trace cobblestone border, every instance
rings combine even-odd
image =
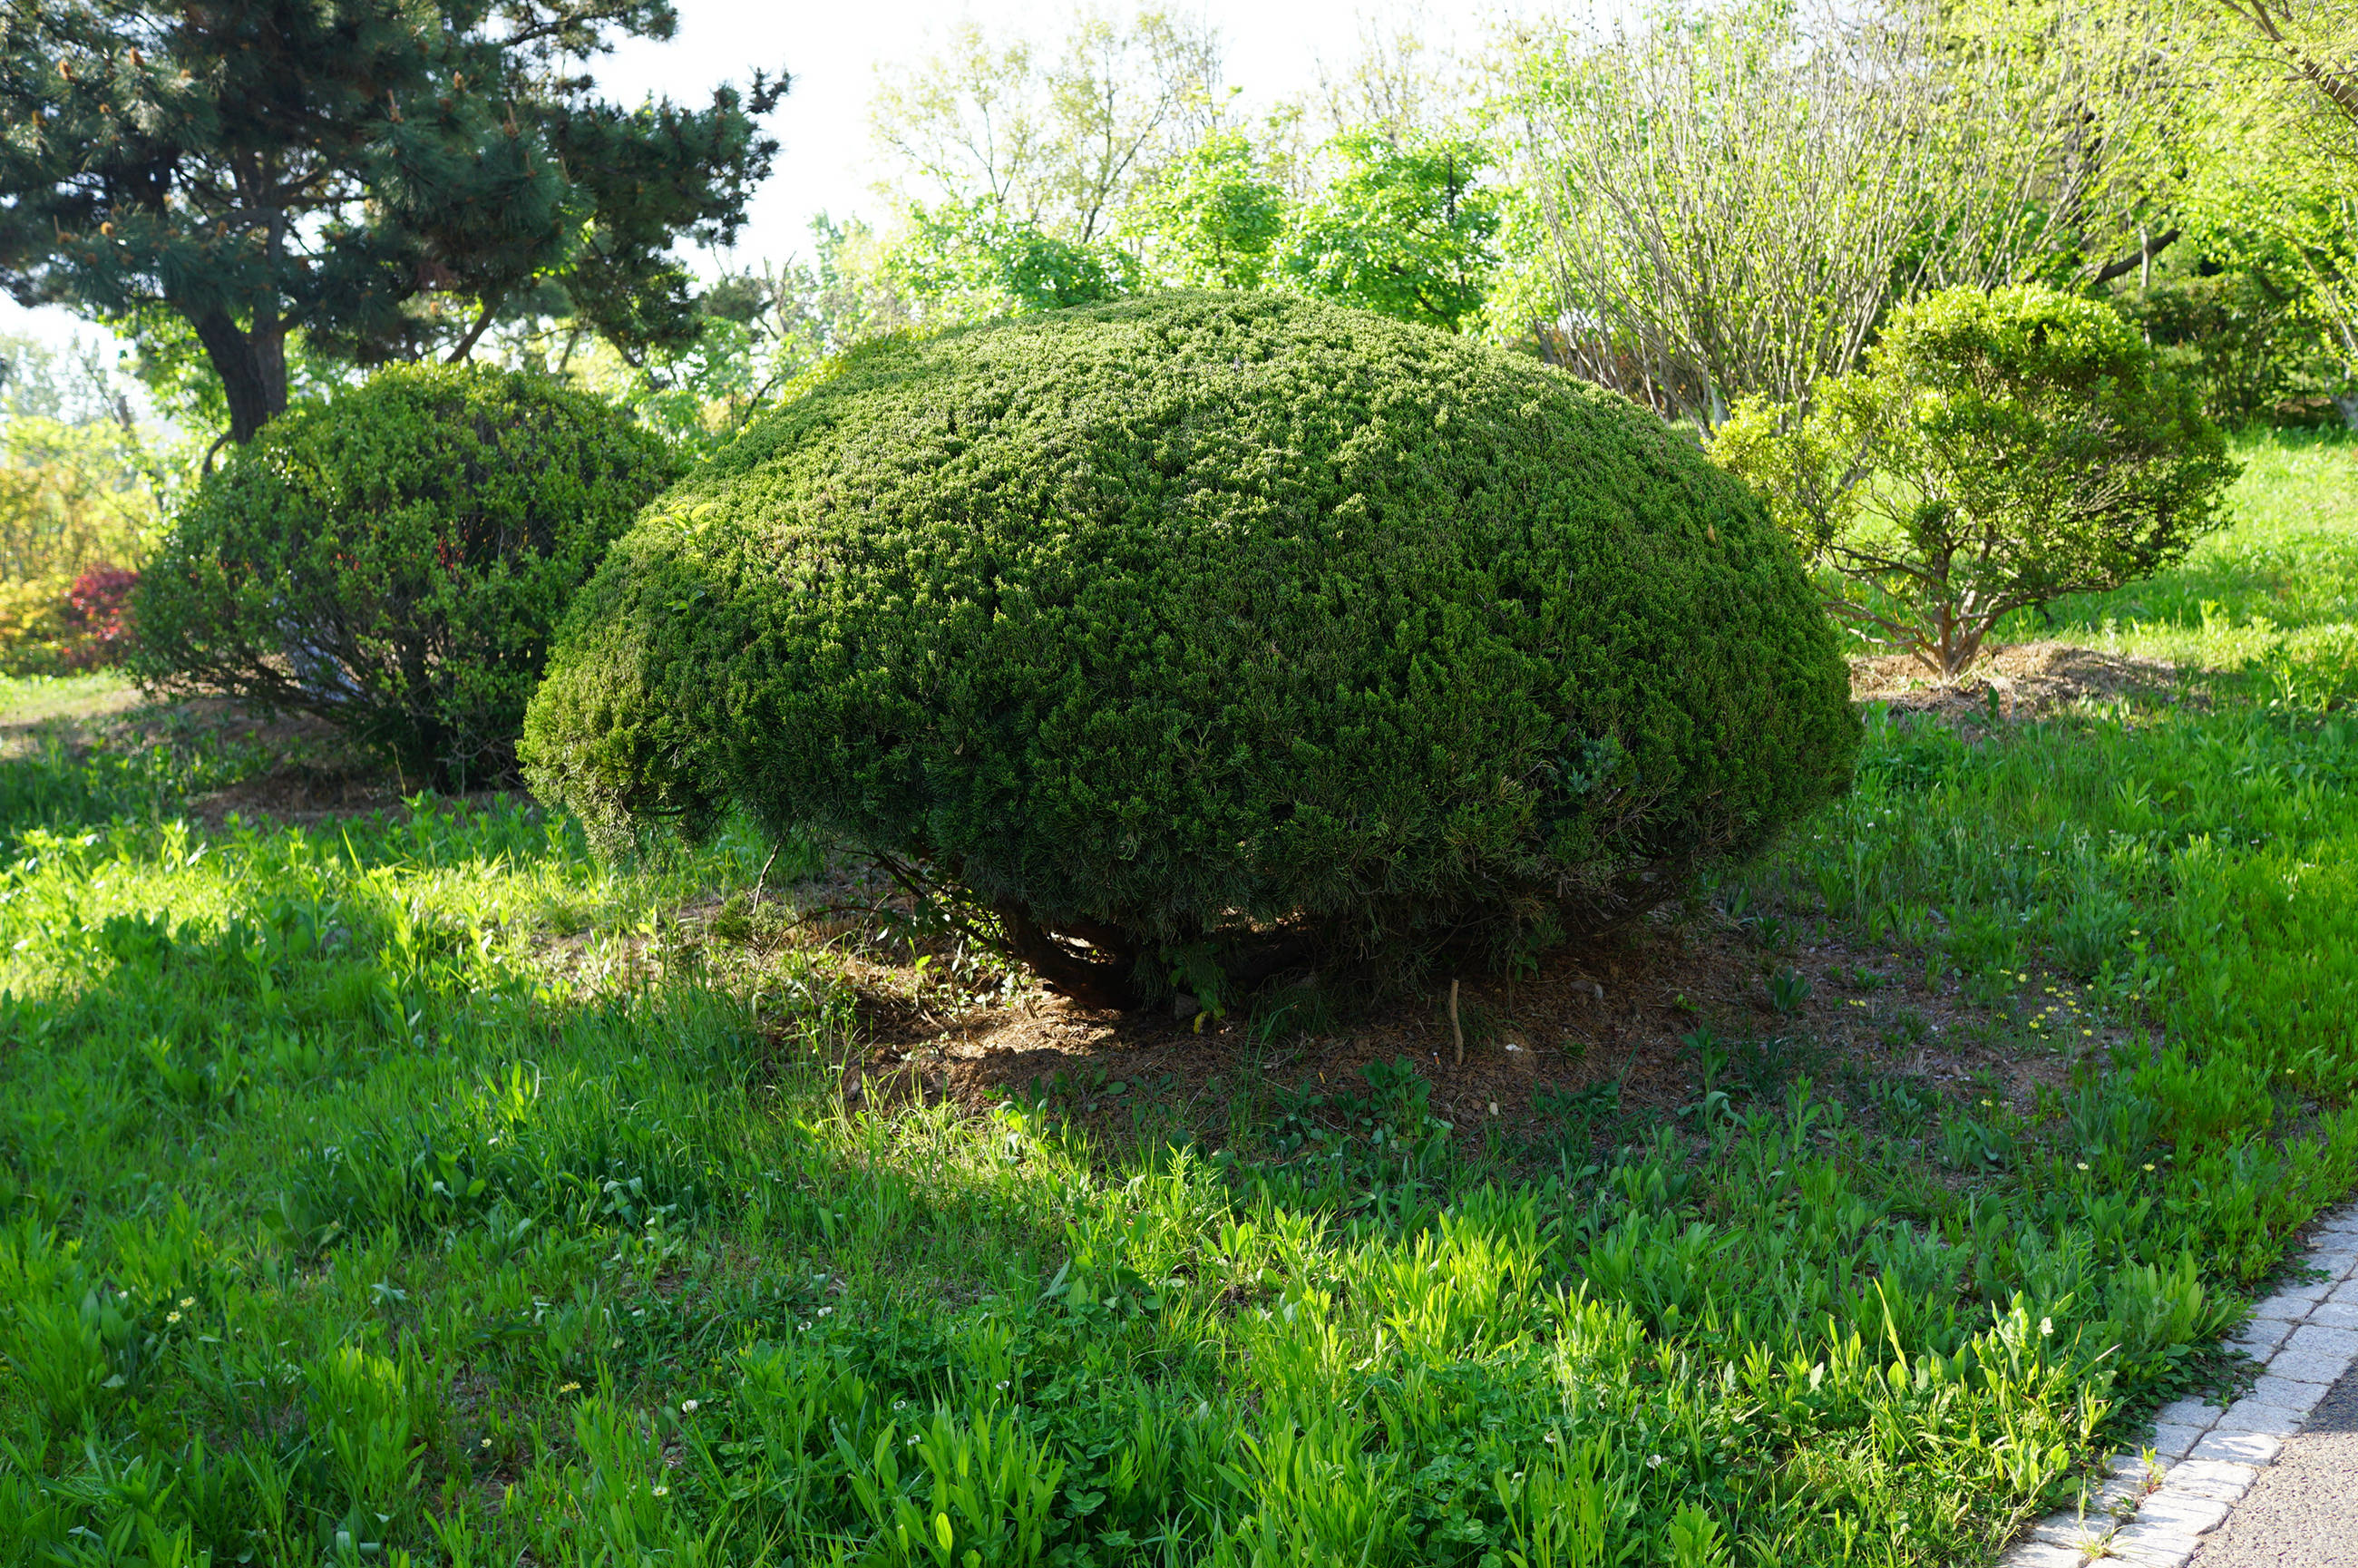
[[[2322,1282],[2295,1286],[2255,1304],[2248,1327],[2227,1343],[2260,1362],[2264,1371],[2246,1397],[2225,1409],[2183,1399],[2158,1411],[2151,1450],[2116,1455],[2108,1480],[2083,1497],[2081,1507],[2043,1519],[2001,1559],[2001,1568],[2074,1568],[2097,1559],[2132,1568],[2183,1568],[2293,1434],[2358,1357],[2358,1204],[2330,1216],[2317,1233],[2306,1264],[2328,1276]]]

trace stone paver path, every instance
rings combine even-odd
[[[2308,1568],[2311,1564],[2358,1564],[2358,1533],[2331,1542],[2341,1555],[2294,1555],[2312,1535],[2345,1529],[2315,1509],[2331,1505],[2358,1512],[2358,1470],[2335,1467],[2358,1462],[2358,1395],[2328,1400],[2358,1360],[2358,1205],[2327,1219],[2306,1262],[2326,1276],[2320,1282],[2294,1286],[2257,1304],[2250,1326],[2231,1344],[2262,1363],[2265,1371],[2245,1397],[2225,1410],[2189,1399],[2158,1411],[2150,1464],[2143,1454],[2120,1454],[2108,1481],[2074,1509],[2043,1519],[2002,1561],[2003,1568],[2073,1568],[2096,1560],[2127,1568],[2183,1568],[2199,1558],[2202,1568]],[[2289,1440],[2297,1444],[2281,1476],[2272,1472]],[[2235,1526],[2212,1547],[2205,1541],[2233,1517]]]
[[[2345,1374],[2297,1436],[2288,1440],[2277,1462],[2262,1471],[2223,1527],[2204,1539],[2191,1568],[2358,1568],[2358,1369]]]

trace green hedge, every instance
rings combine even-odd
[[[1261,295],[1170,294],[863,350],[820,387],[771,415],[644,514],[579,600],[528,716],[523,752],[530,782],[614,838],[669,817],[695,826],[736,805],[773,828],[849,839],[998,926],[1054,986],[1097,1001],[1137,1001],[1176,981],[1206,991],[1291,965],[1347,965],[1400,980],[1443,957],[1496,956],[1628,917],[1714,858],[1744,854],[1845,785],[1857,733],[1835,640],[1790,551],[1745,490],[1646,411],[1532,362],[1357,311]]]
[[[640,509],[680,472],[664,443],[610,404],[534,376],[472,367],[392,367],[325,403],[288,412],[232,454],[175,519],[137,593],[135,671],[162,687],[210,691],[323,718],[393,759],[409,784],[465,789],[514,776],[514,745],[554,630],[572,595]]]

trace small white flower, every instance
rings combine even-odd
[[[668,1493],[668,1486],[657,1485],[652,1487],[652,1495],[658,1498],[666,1497]]]
[[[1009,1386],[1009,1379],[999,1379],[995,1385],[996,1389],[1000,1390],[1005,1390]]]
[[[1551,1429],[1543,1433],[1543,1441],[1550,1444],[1555,1444],[1559,1440],[1559,1434],[1555,1430]]]
[[[488,1437],[481,1439],[480,1446],[484,1449],[490,1449],[492,1445],[492,1440]]]
[[[1647,1461],[1649,1468],[1658,1468],[1664,1463],[1664,1456],[1659,1454],[1650,1454]]]
[[[2053,1332],[2053,1325],[2051,1317],[2042,1317],[2039,1325],[2039,1331],[2042,1336],[2051,1336]]]
[[[689,1399],[682,1401],[681,1410],[684,1414],[692,1414],[699,1409],[699,1401],[694,1399]]]
[[[2077,1169],[2083,1172],[2087,1171],[2091,1168],[2089,1162],[2084,1161],[2081,1161],[2077,1162]]]
[[[830,1306],[818,1308],[817,1315],[822,1317],[831,1314],[835,1309]]]

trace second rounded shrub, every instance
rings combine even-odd
[[[1097,1002],[1135,1002],[1177,983],[1210,991],[1289,966],[1342,964],[1406,977],[1440,956],[1517,948],[1626,918],[1714,858],[1745,854],[1845,784],[1856,740],[1843,659],[1792,553],[1744,488],[1636,406],[1498,351],[1333,306],[1260,296],[1179,293],[865,350],[650,508],[582,595],[528,717],[523,752],[531,783],[613,836],[741,806],[772,828],[848,839],[996,929],[1052,986]]]
[[[515,740],[552,633],[572,595],[643,506],[677,475],[680,466],[660,439],[611,405],[535,376],[475,367],[392,367],[323,404],[290,410],[231,455],[177,516],[137,591],[135,670],[159,687],[211,691],[321,717],[393,760],[410,785],[457,788],[498,783],[514,773]]]

